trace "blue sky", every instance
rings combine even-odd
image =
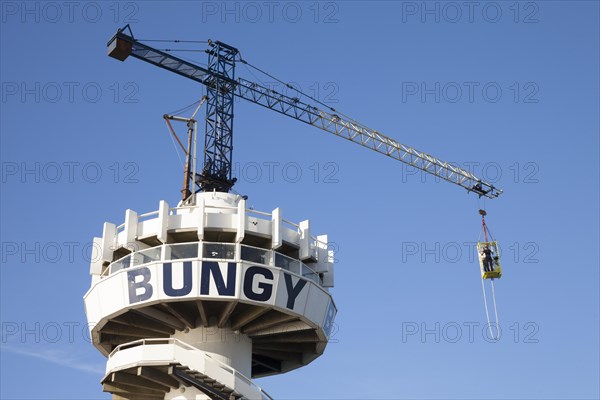
[[[238,47],[245,59],[386,135],[472,170],[506,191],[499,199],[483,202],[458,187],[423,176],[397,162],[276,113],[240,100],[235,106],[234,158],[239,180],[235,190],[249,196],[249,205],[266,212],[281,206],[285,218],[296,221],[310,219],[315,233],[328,235],[338,248],[334,297],[339,310],[332,342],[322,357],[302,369],[256,382],[277,399],[382,398],[599,398],[599,3],[594,1],[473,2],[233,2],[19,2],[1,2],[1,95],[2,223],[0,397],[4,399],[108,399],[99,384],[106,361],[88,341],[82,297],[89,287],[89,242],[100,234],[104,220],[120,224],[128,207],[142,213],[156,210],[161,198],[173,205],[178,201],[181,167],[161,116],[196,101],[204,94],[201,85],[132,59],[122,64],[106,56],[106,42],[117,29],[129,21],[136,36],[147,39],[220,40]],[[502,334],[498,343],[485,341],[485,317],[479,275],[471,247],[480,234],[479,207],[487,208],[489,226],[502,247],[504,277],[495,283]],[[241,65],[237,76],[257,79]],[[204,55],[191,52],[182,55],[202,62]],[[275,82],[257,74],[264,84]]]

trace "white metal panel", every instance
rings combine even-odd
[[[163,243],[167,243],[167,232],[169,225],[169,206],[167,202],[162,199],[159,204],[158,220],[157,235],[157,239]]]
[[[300,237],[297,231],[284,227],[282,227],[281,230],[281,234],[282,240],[290,244],[294,245],[298,247],[300,242]]]
[[[124,270],[120,272],[102,280],[95,285],[84,297],[87,312],[88,322],[91,324],[101,323],[102,319],[119,311],[129,304],[126,271]]]
[[[244,238],[245,233],[246,213],[245,214],[246,206],[246,202],[243,198],[238,202],[237,211],[237,227],[236,240],[235,238],[236,243],[241,243]]]
[[[311,238],[310,233],[310,223],[308,219],[304,221],[300,222],[299,227],[300,231],[300,235],[299,244],[300,245],[299,252],[299,256],[300,260],[306,260],[311,258],[310,245]]]
[[[197,236],[199,240],[203,240],[204,236],[205,224],[205,202],[204,197],[200,196],[197,200],[196,214],[197,222]]]
[[[181,228],[182,226],[182,216],[177,214],[173,214],[169,216],[168,223],[168,230],[176,230]]]
[[[102,257],[103,249],[102,250],[103,238],[94,237],[93,239],[91,252],[90,275],[100,275],[102,272],[102,268],[104,261]]]
[[[328,262],[329,258],[328,253],[328,235],[321,235],[317,237],[316,245],[317,255],[317,262],[315,265],[315,271],[321,273],[326,272],[327,270]]]
[[[276,249],[282,246],[281,226],[282,222],[281,211],[280,207],[273,210],[272,215],[271,229],[272,243],[271,245],[272,249]]]
[[[151,219],[139,222],[137,231],[138,233],[138,238],[144,238],[153,236],[157,235],[159,224],[159,220],[156,218]]]
[[[323,321],[326,314],[331,296],[326,292],[315,284],[311,284],[309,290],[306,306],[305,312],[304,313],[305,317],[317,324],[318,326],[322,327]]]
[[[180,222],[181,226],[180,227],[184,229],[188,228],[190,230],[194,229],[193,230],[197,231],[197,217],[196,219],[197,214],[194,212],[194,208],[190,208],[187,212],[181,212],[181,210],[180,209],[178,213],[181,217]]]
[[[207,228],[212,230],[217,229],[228,231],[235,231],[236,227],[234,222],[235,214],[223,214],[209,213],[205,215],[207,222],[205,230]]]
[[[132,243],[136,240],[138,224],[138,214],[134,211],[127,208],[125,216],[124,236],[125,243],[123,243],[123,247],[128,247],[127,245]]]
[[[101,256],[102,260],[108,262],[112,261],[113,253],[116,248],[116,225],[108,222],[105,222],[103,226],[103,231],[102,242],[101,246],[102,252]]]
[[[330,288],[334,287],[334,265],[333,263],[329,263],[328,265],[327,263],[327,271],[323,274],[322,278],[322,282],[324,287]]]
[[[268,238],[271,237],[271,221],[269,221],[252,217],[247,217],[245,227],[246,231]]]

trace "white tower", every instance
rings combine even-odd
[[[124,224],[104,223],[102,238],[93,238],[98,253],[91,265],[92,284],[84,299],[93,345],[108,358],[102,383],[104,391],[112,393],[114,399],[266,399],[271,398],[250,379],[282,373],[308,364],[324,352],[337,310],[328,289],[333,286],[333,254],[327,247],[327,235],[312,237],[308,220],[296,224],[282,218],[280,208],[267,213],[247,209],[245,198],[227,193],[196,193],[187,201],[172,209],[162,200],[157,211],[138,215],[135,211],[126,210]]]

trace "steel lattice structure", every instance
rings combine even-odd
[[[238,50],[232,47],[217,41],[209,44],[212,48],[208,50],[208,70],[210,74],[205,83],[208,89],[207,95],[208,99],[207,103],[204,160],[203,169],[199,180],[201,187],[205,192],[214,190],[228,192],[236,181],[231,178],[231,166],[233,143],[233,124],[234,86],[232,82],[235,78],[235,64]]]
[[[468,191],[489,198],[496,198],[503,192],[492,184],[483,181],[472,173],[428,154],[414,149],[344,116],[324,111],[317,107],[242,78],[235,79],[234,70],[238,50],[220,42],[210,43],[208,69],[194,64],[142,43],[120,29],[109,42],[109,55],[122,61],[129,55],[208,86],[208,99],[205,142],[204,169],[200,179],[203,190],[229,191],[235,181],[231,176],[233,121],[233,111],[234,95],[245,99],[353,142],[464,188]]]

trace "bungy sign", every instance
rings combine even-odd
[[[306,303],[310,286],[316,286],[311,282],[282,270],[244,263],[200,261],[184,261],[159,263],[126,271],[129,304],[162,299],[189,297],[195,297],[209,299],[218,299],[235,298],[277,306],[303,314],[303,307]]]

